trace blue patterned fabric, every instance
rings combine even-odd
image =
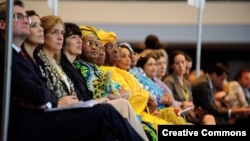
[[[135,77],[136,77],[141,84],[145,90],[146,90],[150,93],[150,97],[151,95],[155,100],[157,103],[159,109],[165,108],[166,107],[162,104],[161,103],[161,98],[163,95],[163,93],[161,89],[148,77],[146,75],[142,69],[137,67],[135,67],[129,70],[129,72]]]

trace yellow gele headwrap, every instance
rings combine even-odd
[[[97,31],[98,38],[100,39],[103,45],[105,45],[109,42],[117,42],[117,37],[115,33],[113,32],[107,32],[101,29]]]
[[[82,25],[80,26],[79,27],[82,33],[82,37],[89,36],[87,35],[92,35],[93,37],[93,35],[97,37],[97,31],[95,27],[91,26]]]

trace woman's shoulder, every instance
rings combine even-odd
[[[163,82],[167,83],[165,82],[170,83],[174,83],[175,79],[174,81],[174,76],[173,75],[169,75],[165,77],[163,81]]]

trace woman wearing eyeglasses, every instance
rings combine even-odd
[[[121,97],[120,92],[120,88],[121,90],[120,84],[116,83],[112,81],[110,76],[110,72],[106,73],[102,70],[95,64],[95,60],[96,60],[99,54],[99,41],[97,38],[96,29],[94,28],[95,27],[82,25],[80,27],[82,34],[82,53],[83,54],[79,55],[79,60],[78,60],[74,63],[76,68],[80,71],[84,79],[86,80],[88,89],[93,92],[94,96],[92,97],[96,99],[99,98],[110,97],[111,95],[114,97],[120,98]]]

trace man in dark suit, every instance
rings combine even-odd
[[[240,85],[244,93],[244,95],[248,105],[249,108],[250,106],[250,68],[248,67],[242,67],[236,74],[235,79]],[[247,116],[249,117],[239,120],[237,120],[237,124],[246,125],[250,125],[250,116]]]
[[[101,140],[112,141],[110,140],[129,141],[127,140],[136,141],[141,141],[142,139],[133,129],[123,117],[109,104],[99,104],[91,108],[79,108],[57,111],[46,112],[44,109],[49,107],[51,103],[53,108],[57,106],[57,100],[42,80],[41,77],[35,69],[32,64],[19,54],[21,50],[21,45],[25,39],[29,36],[29,18],[27,17],[21,1],[15,1],[13,9],[13,45],[12,64],[10,110],[8,134],[8,141],[57,141],[81,141],[86,139],[96,141]],[[4,39],[7,26],[6,19],[6,3],[0,3],[0,28],[1,38]],[[0,66],[1,69],[4,69],[4,66]],[[2,74],[0,80],[3,80]],[[4,60],[1,57],[0,60]]]
[[[229,118],[244,117],[246,117],[250,113],[249,109],[244,108],[230,109],[218,109],[215,104],[214,97],[215,92],[219,90],[222,90],[224,80],[226,80],[228,73],[227,69],[224,65],[220,63],[217,63],[209,67],[206,74],[200,77],[192,83],[192,89],[193,99],[195,106],[199,106],[202,107],[204,111],[214,116],[216,120],[216,124],[230,124],[229,122]]]
[[[235,80],[239,82],[240,86],[241,86],[245,96],[246,102],[247,100],[249,107],[250,105],[250,68],[246,67],[244,67],[240,69],[237,73],[235,77]]]

